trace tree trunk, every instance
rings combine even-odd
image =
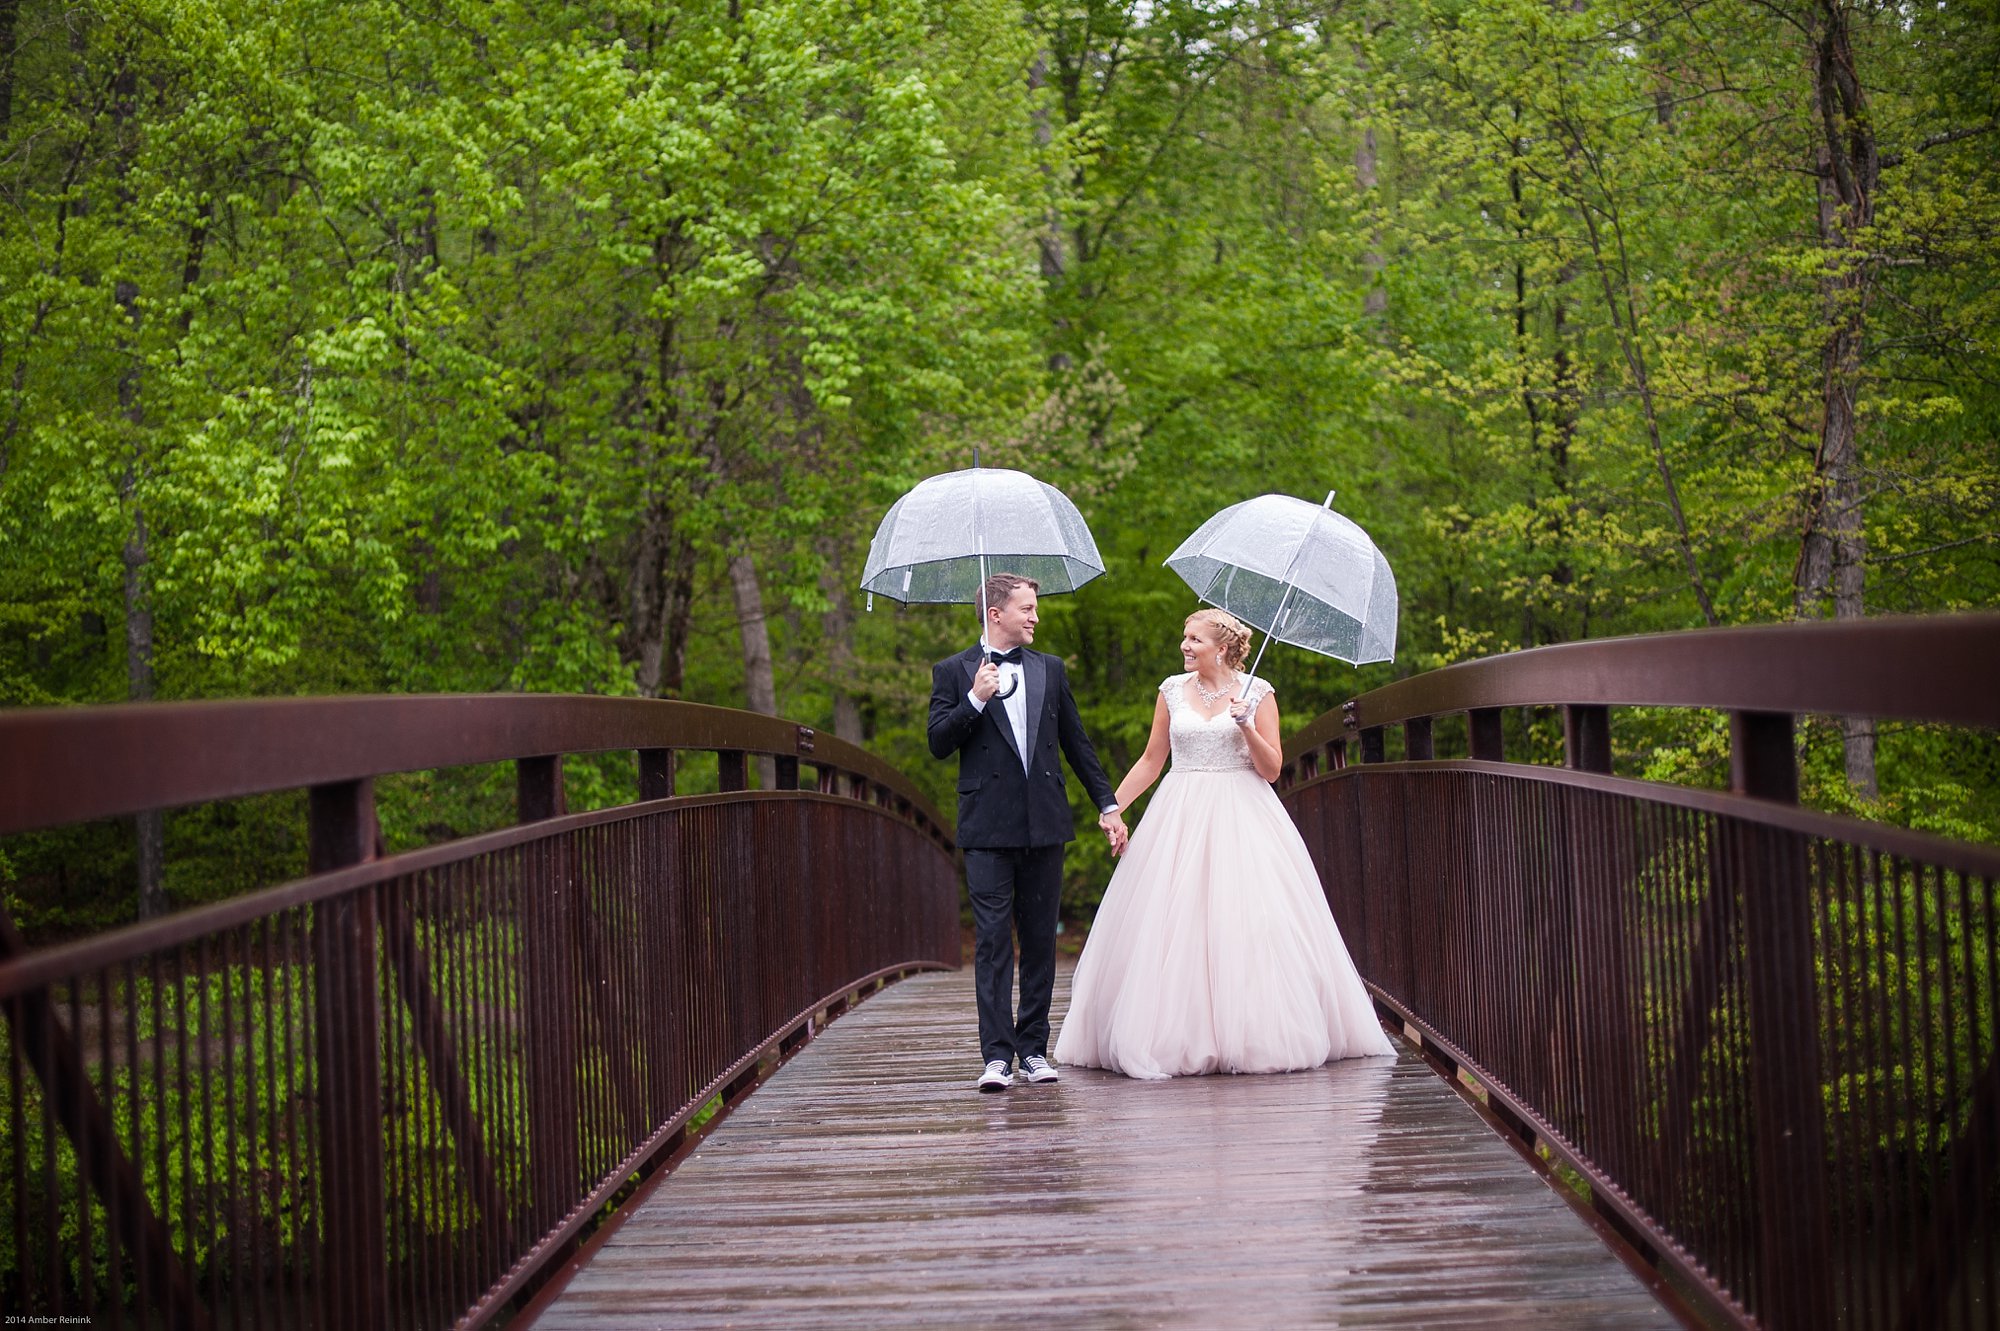
[[[1368,284],[1364,299],[1363,313],[1371,318],[1385,315],[1387,308],[1387,292],[1381,281],[1385,263],[1381,249],[1380,229],[1371,228],[1368,245],[1363,255],[1363,267]],[[1372,126],[1364,126],[1355,153],[1355,166],[1357,186],[1360,192],[1371,199],[1378,183],[1378,158],[1376,138]]]
[[[633,549],[626,626],[629,656],[641,696],[652,698],[679,697],[684,683],[685,658],[693,597],[695,554],[689,543],[673,531],[670,517],[662,506],[645,517]]]
[[[831,694],[834,730],[837,737],[855,744],[863,743],[863,723],[858,699],[847,687],[854,675],[853,633],[855,621],[854,602],[835,571],[841,564],[836,547],[825,541],[819,549],[826,561],[820,588],[830,604],[822,619],[822,636],[826,645],[827,667]]]
[[[753,559],[745,552],[729,558],[728,571],[738,617],[745,674],[745,704],[750,711],[776,716],[775,684],[768,625],[762,599],[760,582]],[[770,758],[761,758],[758,764],[761,788],[769,790],[775,786],[775,766]]]
[[[127,470],[125,491],[132,504],[132,526],[123,550],[128,696],[132,701],[149,701],[154,695],[154,626],[144,575],[147,558],[147,533],[143,513],[136,500],[133,471]],[[164,820],[162,811],[149,810],[134,817],[139,919],[150,919],[167,913],[168,905],[164,889]]]
[[[136,440],[121,480],[121,497],[129,510],[131,523],[122,552],[128,699],[135,702],[150,701],[155,695],[154,624],[146,578],[148,535],[139,487],[141,461]],[[164,814],[155,810],[140,813],[134,817],[139,919],[145,920],[168,913],[164,888]],[[138,373],[135,365],[121,376],[118,387],[120,403],[135,432],[143,425],[143,409],[139,399]],[[126,309],[135,331],[142,316],[138,308],[136,285],[122,280],[116,286],[117,301]]]
[[[154,621],[147,575],[149,544],[141,486],[145,473],[144,440],[145,415],[141,393],[139,340],[144,319],[137,283],[123,277],[114,284],[114,299],[125,313],[129,329],[125,368],[117,384],[119,404],[133,436],[120,484],[121,497],[131,518],[122,554],[128,699],[137,702],[151,701],[155,695]],[[164,888],[164,815],[157,809],[134,816],[138,916],[143,920],[166,914],[169,908]],[[127,129],[136,112],[137,78],[129,66],[121,66],[113,80],[113,114],[120,157],[118,200],[121,211],[133,202],[126,180],[134,154]]]
[[[1374,196],[1378,183],[1378,149],[1373,125],[1364,124],[1355,151],[1354,162],[1357,190],[1371,214],[1377,213],[1377,201]],[[1362,260],[1367,282],[1363,308],[1364,315],[1377,318],[1387,312],[1387,293],[1381,282],[1384,265],[1379,228],[1371,226],[1368,243]],[[1357,53],[1357,67],[1364,80],[1369,68],[1365,54]]]
[[[1053,138],[1048,109],[1037,100],[1031,112],[1033,138],[1041,164],[1041,171],[1050,193],[1041,229],[1037,235],[1041,272],[1044,280],[1052,285],[1061,281],[1067,269],[1060,211],[1056,206],[1054,196],[1055,182],[1053,167],[1047,156]],[[1031,93],[1039,92],[1046,86],[1048,57],[1046,50],[1037,52],[1028,70],[1028,87]]]
[[[1577,512],[1571,461],[1582,409],[1577,373],[1570,346],[1568,287],[1577,274],[1573,264],[1565,263],[1557,274],[1551,312],[1553,391],[1548,457],[1552,484],[1558,503],[1550,525],[1555,557],[1550,576],[1559,594],[1573,607],[1576,571],[1572,556],[1570,522]],[[1576,635],[1587,638],[1587,610],[1583,610]],[[1568,635],[1570,627],[1565,617],[1564,634]]]
[[[1584,151],[1580,128],[1565,123],[1570,143],[1565,154],[1576,189],[1576,202],[1616,338],[1639,399],[1643,421],[1688,584],[1707,627],[1721,624],[1702,571],[1666,448],[1641,336],[1630,261],[1622,230],[1622,216],[1596,159]],[[1591,198],[1583,170],[1587,163],[1597,186],[1597,198]],[[1609,246],[1597,219],[1601,212],[1611,229]]]
[[[1815,103],[1821,134],[1816,156],[1818,233],[1824,256],[1820,285],[1826,333],[1822,354],[1822,422],[1795,577],[1796,610],[1801,617],[1818,617],[1829,595],[1835,620],[1864,617],[1866,547],[1859,465],[1857,409],[1872,277],[1859,238],[1871,224],[1881,161],[1850,39],[1847,9],[1837,0],[1822,0],[1810,13]],[[1854,790],[1868,800],[1879,796],[1873,718],[1842,718],[1845,773]]]
[[[676,541],[665,584],[664,645],[660,667],[658,697],[680,697],[684,691],[686,659],[694,599],[696,556],[693,546],[683,541]]]
[[[19,0],[0,0],[0,143],[6,142],[11,121],[11,110],[15,77],[14,71],[17,46]]]
[[[670,522],[663,506],[656,500],[646,506],[633,547],[625,621],[626,645],[635,667],[635,681],[642,697],[656,698],[661,696],[667,601],[667,549],[670,539]]]

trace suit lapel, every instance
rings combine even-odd
[[[1029,754],[1035,752],[1038,727],[1044,708],[1047,664],[1044,655],[1031,651],[1024,651],[1022,664],[1026,711],[1026,741]]]

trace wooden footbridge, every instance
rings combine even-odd
[[[1279,789],[1315,856],[1332,907],[1401,1053],[1298,1074],[1141,1084],[1082,1070],[994,1098],[969,1090],[977,1046],[959,956],[956,855],[944,820],[901,775],[859,750],[784,721],[686,704],[538,696],[338,699],[29,711],[0,715],[0,837],[288,789],[308,791],[307,877],[100,936],[33,947],[0,921],[6,1084],[0,1088],[0,1306],[10,1317],[140,1326],[978,1325],[1034,1317],[1081,1324],[2000,1326],[2000,852],[1797,808],[1797,718],[1857,716],[1961,727],[1981,746],[2000,728],[2000,616],[1728,630],[1545,648],[1416,677],[1354,700],[1293,736]],[[518,825],[404,854],[382,855],[372,804],[376,777],[498,761],[515,765]],[[1622,709],[1702,708],[1729,716],[1729,789],[1700,791],[1613,774],[1614,724],[1628,757],[1654,715]],[[564,756],[636,750],[637,803],[573,814],[564,807]],[[715,791],[676,791],[686,756],[707,753]],[[751,790],[752,755],[776,778]]]

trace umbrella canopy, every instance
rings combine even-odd
[[[1331,508],[1331,491],[1324,506],[1281,494],[1265,494],[1218,511],[1182,543],[1165,562],[1205,601],[1220,607],[1277,640],[1357,664],[1393,659],[1398,611],[1397,589],[1389,564],[1364,530]]]
[[[977,603],[988,571],[1010,571],[1036,580],[1044,594],[1071,592],[1105,571],[1091,531],[1071,501],[1057,489],[1014,469],[976,467],[927,478],[901,497],[885,515],[872,541],[861,584],[864,591],[907,603]]]

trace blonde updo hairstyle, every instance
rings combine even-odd
[[[1218,608],[1203,608],[1189,615],[1184,622],[1184,627],[1198,623],[1209,629],[1219,648],[1222,664],[1231,671],[1240,671],[1247,661],[1252,640],[1252,630],[1234,615]]]

